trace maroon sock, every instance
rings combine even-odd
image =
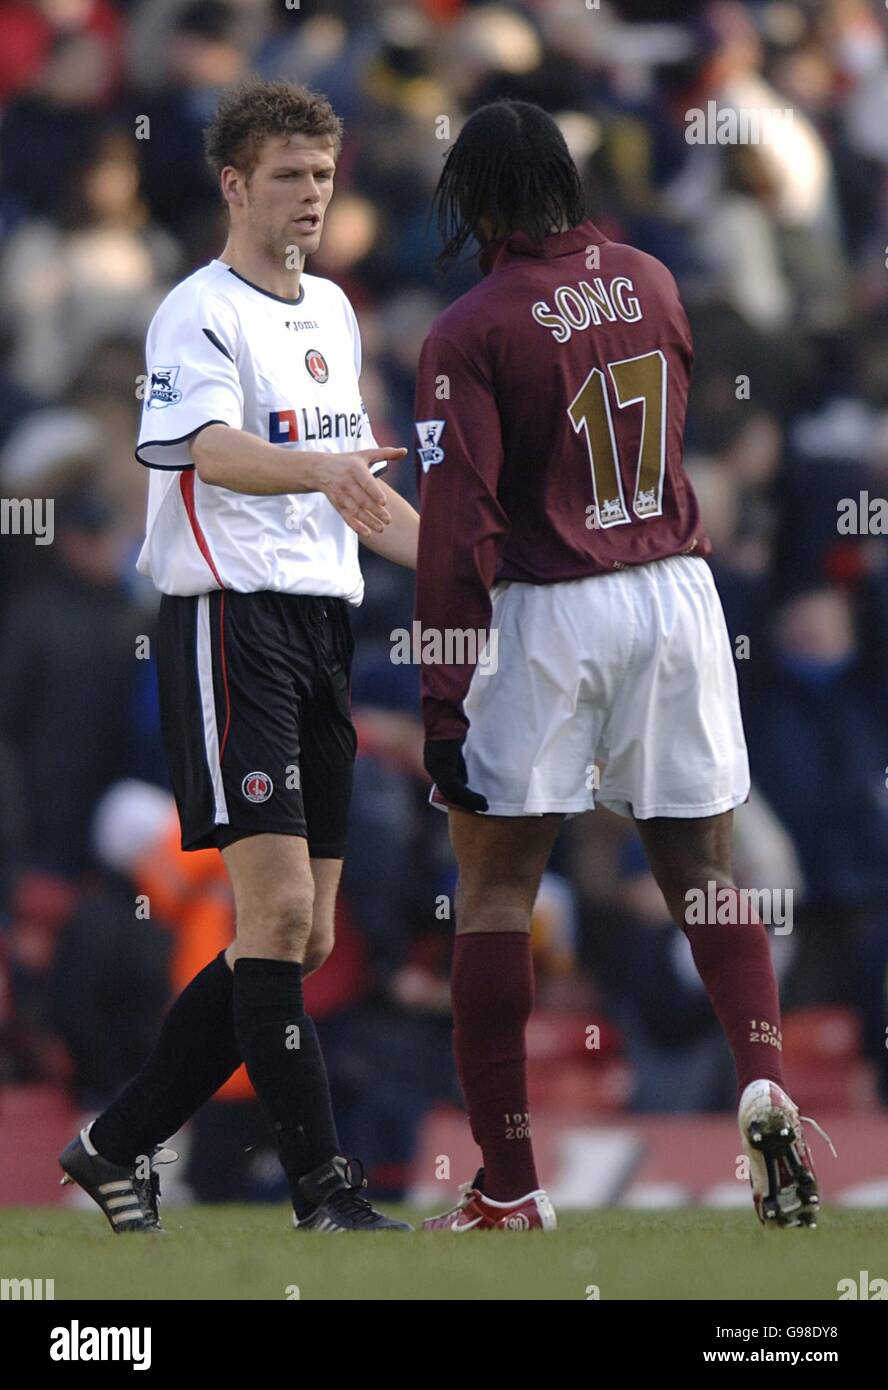
[[[781,1017],[778,991],[766,930],[756,918],[754,908],[739,898],[739,890],[718,885],[714,914],[707,909],[707,921],[694,925],[682,924],[690,943],[694,961],[733,1053],[737,1073],[738,1097],[749,1082],[758,1079],[770,1079],[783,1087]],[[719,918],[728,914],[726,906],[728,891],[737,899],[731,906],[732,924],[722,923]],[[742,913],[754,919],[744,922]]]
[[[531,1141],[527,1097],[525,1028],[533,1006],[534,988],[530,936],[523,932],[482,932],[456,935],[454,951],[452,986],[454,1022],[454,1051],[474,1137],[483,1154],[485,1194],[495,1201],[512,1201],[538,1188]]]

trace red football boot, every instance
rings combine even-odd
[[[557,1221],[550,1199],[544,1190],[539,1189],[511,1202],[497,1202],[485,1196],[481,1189],[483,1174],[482,1168],[476,1176],[473,1184],[461,1184],[461,1199],[454,1208],[440,1216],[427,1219],[422,1224],[421,1230],[459,1232],[475,1230],[525,1231],[535,1229],[551,1231],[556,1229]]]

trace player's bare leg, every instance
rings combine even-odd
[[[799,1111],[784,1089],[779,995],[765,928],[742,911],[732,869],[732,811],[719,815],[694,819],[656,818],[636,821],[650,864],[674,920],[686,932],[698,970],[732,1050],[738,1075],[738,1121],[750,1169],[750,1180],[758,1218],[783,1226],[815,1225],[819,1199],[811,1157],[801,1129]],[[702,901],[718,905],[714,920],[688,921],[689,891],[702,891]],[[737,911],[730,911],[732,895]]]
[[[335,943],[336,896],[339,890],[339,881],[342,876],[342,859],[310,859],[311,881],[311,924],[308,937],[302,948],[303,980],[319,969],[330,956]],[[238,955],[238,942],[233,941],[225,953],[225,957],[232,968]]]
[[[335,906],[343,863],[341,859],[310,858],[310,867],[313,885],[313,901],[311,913],[311,926],[303,955],[303,980],[320,968],[331,955],[335,942]],[[237,954],[237,944],[233,943],[226,951],[226,959],[232,970]]]
[[[531,914],[543,872],[563,820],[562,814],[518,818],[475,815],[452,808],[449,813],[450,835],[459,870],[453,975],[454,1049],[474,1138],[483,1154],[483,1178],[479,1176],[453,1211],[426,1223],[426,1228],[439,1230],[555,1228],[555,1217],[547,1196],[539,1189],[533,1154],[527,1097],[525,1029],[533,1005],[533,975],[530,939]]]
[[[314,900],[314,882],[305,838],[293,835],[261,834],[244,837],[222,851],[234,894],[237,926],[235,944],[225,953],[233,967],[241,957],[257,957],[293,963],[302,963],[311,929]]]
[[[281,1162],[288,1179],[298,1227],[323,1231],[409,1229],[384,1217],[359,1195],[359,1184],[352,1183],[348,1163],[341,1157],[324,1064],[314,1024],[304,1007],[302,995],[303,966],[314,930],[316,901],[319,906],[317,960],[325,945],[321,925],[331,935],[339,861],[310,861],[306,840],[299,836],[264,834],[241,839],[223,851],[235,897],[238,933],[234,945],[234,1016],[236,1033],[247,1070],[258,1097],[275,1130]]]
[[[305,951],[303,966],[303,978],[318,970],[331,955],[335,942],[335,907],[343,863],[342,859],[312,858],[310,862],[314,885],[314,899],[311,930]]]

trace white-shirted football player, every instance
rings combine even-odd
[[[276,1134],[298,1228],[324,1231],[410,1229],[379,1214],[360,1194],[362,1183],[341,1153],[315,1028],[302,1003],[302,976],[320,965],[332,949],[335,899],[341,870],[356,741],[348,704],[352,640],[347,609],[363,598],[357,540],[396,562],[415,569],[418,526],[415,510],[372,472],[407,452],[376,445],[360,396],[361,341],[352,307],[335,283],[304,273],[305,258],[319,247],[341,142],[341,123],[324,97],[290,84],[252,79],[224,96],[207,132],[207,150],[230,214],[229,237],[219,256],[173,289],[156,313],[147,338],[147,381],[136,457],[151,469],[147,533],[139,564],[162,592],[157,643],[162,726],[186,849],[217,847],[224,855],[236,903],[236,940],[196,977],[173,1005],[152,1056],[129,1086],[61,1155],[62,1169],[97,1201],[116,1233],[159,1227],[156,1164],[169,1154],[160,1147],[243,1062]]]

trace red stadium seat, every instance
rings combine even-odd
[[[788,1012],[783,1021],[784,1061],[788,1086],[805,1112],[832,1109],[861,1109],[872,1103],[873,1083],[869,1066],[861,1056],[858,1022],[852,1010],[839,1006],[815,1006]]]
[[[589,1014],[540,1009],[532,1016],[527,1033],[529,1098],[533,1108],[556,1106],[579,1112],[611,1112],[623,1109],[630,1093],[631,1073],[622,1056],[622,1046],[619,1031],[607,1022],[600,1024],[598,1037],[589,1033]],[[597,1042],[597,1047],[586,1046],[590,1042]]]

